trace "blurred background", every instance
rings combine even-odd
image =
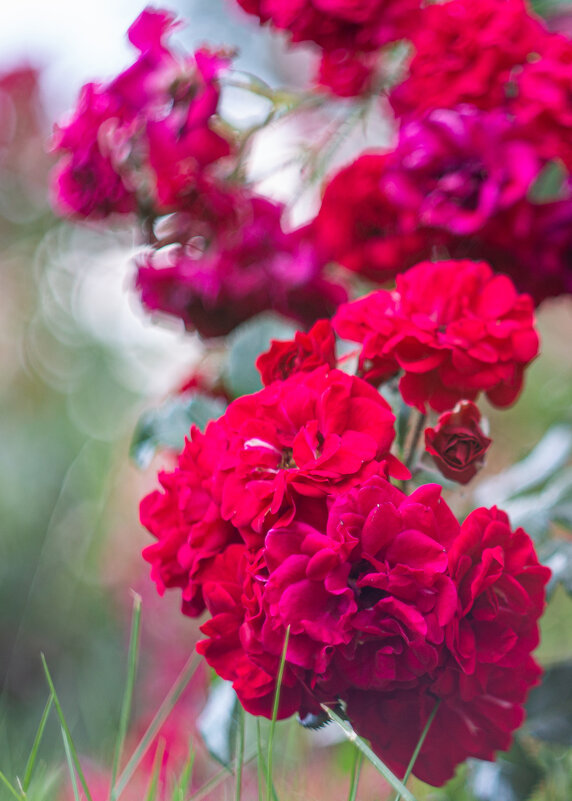
[[[131,289],[131,258],[136,246],[131,230],[73,226],[53,216],[48,200],[49,138],[54,122],[72,106],[83,82],[109,78],[133,58],[124,33],[144,6],[139,0],[85,0],[81,2],[23,0],[0,7],[0,358],[0,769],[11,776],[22,772],[48,694],[39,654],[44,652],[78,746],[96,764],[110,764],[124,684],[127,643],[133,589],[143,597],[143,634],[139,692],[134,719],[144,721],[155,710],[191,650],[198,633],[196,622],[181,618],[177,598],[158,599],[139,551],[149,540],[138,524],[138,502],[156,483],[156,471],[169,457],[159,456],[146,471],[138,471],[129,461],[129,443],[139,415],[182,383],[197,357],[194,338],[175,326],[156,325],[143,314]],[[489,414],[494,442],[484,478],[527,454],[554,421],[572,422],[571,299],[545,302],[539,319],[545,354],[531,367],[524,395],[512,411]],[[285,55],[283,45],[222,0],[169,0],[188,24],[177,35],[186,48],[206,41],[239,47],[239,65],[274,84],[303,82],[309,54]],[[300,770],[307,739],[297,735],[298,798],[326,798],[325,782],[335,798],[340,776],[347,777],[351,764],[350,750],[314,736],[313,742],[324,747],[312,757],[314,769]],[[572,606],[562,591],[545,619],[544,662],[572,657],[572,635],[567,628]],[[202,669],[184,703],[185,741],[193,734],[195,717],[206,699],[207,671]],[[47,765],[62,763],[62,746],[58,728],[52,720],[41,752]],[[379,780],[373,772],[362,784],[360,798],[379,797]],[[239,117],[254,113],[241,99],[229,111]],[[197,782],[214,769],[200,767]],[[330,764],[329,773],[317,770],[321,764]]]

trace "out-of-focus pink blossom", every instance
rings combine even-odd
[[[228,194],[229,213],[218,214],[228,207],[217,193],[209,206],[208,197],[200,199],[201,206],[208,205],[210,218],[200,220],[194,214],[189,222],[189,237],[177,245],[155,251],[139,259],[137,285],[144,305],[151,311],[160,311],[180,318],[189,329],[196,329],[205,337],[225,335],[243,321],[265,310],[271,309],[308,325],[321,317],[329,316],[347,296],[344,287],[327,279],[323,273],[323,263],[306,228],[286,233],[281,226],[282,206],[264,198],[235,190]]]

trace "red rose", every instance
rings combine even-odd
[[[470,0],[453,0],[449,2],[430,5],[424,9],[421,25],[417,26],[411,37],[415,53],[411,62],[408,77],[391,92],[390,101],[397,116],[413,117],[427,110],[438,108],[451,108],[462,103],[469,103],[483,109],[501,106],[505,99],[505,88],[514,68],[527,62],[528,54],[538,51],[539,45],[547,35],[546,30],[538,18],[531,15],[522,0],[485,0],[475,3]]]
[[[483,464],[484,455],[491,443],[490,439],[485,436],[479,424],[481,417],[479,410],[471,401],[461,401],[454,409],[441,415],[435,428],[426,428],[425,433],[425,444],[427,452],[431,454],[436,465],[444,476],[465,485],[471,480]]]
[[[326,365],[332,368],[336,366],[335,343],[335,336],[329,320],[319,320],[308,333],[298,331],[293,340],[284,341],[272,340],[270,349],[258,357],[256,365],[265,386],[277,380],[285,380],[289,375],[299,372],[309,372],[321,366]]]
[[[341,337],[364,343],[360,357],[360,373],[367,379],[375,375],[385,377],[400,368],[405,372],[398,386],[405,402],[424,412],[427,404],[438,412],[449,410],[461,399],[474,400],[480,392],[485,392],[490,402],[499,407],[510,406],[522,390],[524,368],[538,355],[539,339],[534,327],[533,302],[529,295],[518,294],[511,280],[506,275],[495,275],[487,263],[464,260],[449,260],[440,262],[423,262],[397,276],[394,292],[379,290],[355,302],[341,305],[333,320],[334,329]]]
[[[282,381],[277,381],[257,393],[239,398],[230,405],[220,421],[229,446],[219,462],[216,480],[221,496],[221,516],[238,528],[248,547],[260,547],[269,528],[286,526],[293,520],[300,497],[336,496],[373,474],[385,473],[388,467],[394,477],[402,478],[404,467],[388,452],[394,437],[394,416],[387,402],[365,380],[323,367],[308,373],[297,373]]]
[[[390,159],[388,154],[366,153],[334,175],[326,185],[320,210],[312,225],[317,243],[325,258],[339,263],[350,270],[366,276],[380,283],[385,281],[412,264],[427,253],[436,236],[432,234],[430,243],[427,232],[419,230],[417,209],[403,211],[381,186],[382,179],[386,176]]]

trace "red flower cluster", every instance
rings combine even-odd
[[[323,365],[327,365],[332,368],[336,366],[335,335],[330,322],[326,320],[319,320],[308,333],[297,332],[293,341],[281,341],[273,340],[269,351],[260,355],[256,362],[256,366],[260,373],[264,386],[279,380],[284,380],[290,375],[297,372],[310,372]]]
[[[323,262],[305,229],[285,233],[281,225],[282,205],[243,190],[224,190],[201,182],[198,187],[205,190],[204,197],[198,194],[191,205],[169,220],[168,245],[163,248],[160,241],[149,251],[138,258],[137,286],[144,306],[151,311],[158,311],[180,318],[189,330],[197,329],[204,337],[224,336],[245,320],[267,309],[272,309],[309,326],[319,317],[331,315],[348,296],[342,285],[326,279],[323,274]]]
[[[176,25],[173,15],[166,11],[147,8],[129,29],[129,40],[139,51],[139,58],[108,85],[87,84],[82,90],[76,111],[68,123],[56,128],[53,150],[63,156],[54,176],[53,192],[55,202],[65,212],[84,217],[102,218],[112,213],[128,213],[139,207],[167,210],[193,189],[195,178],[214,162],[230,153],[232,144],[215,130],[215,117],[219,98],[218,77],[228,65],[228,60],[220,55],[202,50],[183,60],[177,59],[164,41]]]
[[[390,157],[384,154],[365,154],[335,175],[326,186],[319,212],[312,224],[314,237],[325,259],[337,262],[352,271],[382,282],[424,257],[428,249],[427,234],[420,229],[416,209],[401,211],[395,199],[382,189],[382,181],[388,170]]]
[[[274,27],[288,32],[293,42],[314,42],[322,48],[323,54],[319,81],[341,96],[349,96],[361,93],[367,86],[376,63],[367,56],[378,51],[383,45],[409,36],[421,17],[420,0],[360,0],[350,3],[343,0],[302,0],[296,3],[285,3],[278,0],[237,0],[244,10],[259,17],[261,23],[270,22]]]
[[[518,294],[509,278],[495,275],[486,263],[465,261],[423,262],[398,277],[395,292],[380,290],[360,300],[341,306],[334,318],[334,327],[340,336],[363,344],[360,357],[360,371],[363,376],[377,383],[402,369],[404,373],[399,385],[404,401],[424,412],[427,404],[436,411],[445,411],[463,399],[474,399],[484,391],[491,402],[500,407],[508,406],[516,400],[522,388],[524,369],[538,354],[538,337],[534,329],[533,304],[530,296]]]
[[[523,701],[541,673],[530,655],[538,640],[537,620],[542,611],[548,570],[539,566],[529,537],[520,529],[513,533],[503,512],[479,509],[460,526],[435,485],[422,486],[409,497],[391,484],[381,462],[392,435],[389,412],[358,380],[319,368],[315,373],[300,373],[230,405],[226,415],[208,428],[204,439],[195,431],[173,474],[162,477],[165,494],[155,493],[143,502],[142,519],[160,541],[145,552],[161,588],[170,574],[172,586],[183,586],[183,598],[200,597],[212,616],[201,627],[206,638],[197,647],[220,676],[232,681],[243,706],[254,714],[271,715],[285,633],[290,631],[278,716],[320,714],[320,703],[345,702],[352,726],[399,775],[404,771],[430,712],[440,703],[434,723],[415,768],[416,775],[432,784],[442,784],[468,755],[491,759],[494,749],[508,747],[512,732],[523,720]],[[205,539],[205,512],[222,536]],[[184,611],[195,615],[203,605],[185,603]]]
[[[448,2],[428,5],[424,10],[421,24],[410,33],[414,51],[407,78],[392,91],[390,100],[397,116],[414,117],[434,109],[452,108],[462,103],[470,103],[481,109],[493,109],[503,106],[506,96],[506,86],[512,77],[514,68],[525,64],[530,54],[537,53],[544,37],[549,36],[542,22],[530,14],[523,0],[483,0],[476,4],[466,0],[452,0]]]

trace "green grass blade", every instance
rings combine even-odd
[[[25,793],[29,788],[39,748],[47,721],[53,704],[53,695],[50,693],[48,700],[44,709],[31,751],[26,766],[22,786]]]
[[[359,780],[363,763],[363,755],[361,751],[356,748],[354,750],[354,761],[352,767],[352,772],[350,781],[350,785],[348,797],[348,801],[356,801]]]
[[[258,801],[263,801],[263,789],[262,791],[263,783],[262,779],[263,773],[263,766],[262,741],[260,718],[256,717],[257,743],[257,765],[258,787]]]
[[[412,794],[398,778],[379,758],[365,742],[357,734],[348,722],[343,720],[332,710],[326,704],[321,704],[322,708],[333,722],[339,726],[349,741],[355,744],[362,753],[373,765],[376,769],[396,791],[401,793],[401,797],[407,801],[417,801]]]
[[[61,726],[66,734],[68,747],[74,766],[79,778],[86,797],[87,801],[93,801],[86,781],[81,766],[74,743],[62,710],[56,691],[43,652],[41,658],[44,671],[53,699]]]
[[[153,761],[153,766],[149,783],[148,791],[146,795],[146,801],[154,801],[157,795],[157,790],[163,757],[164,755],[166,744],[164,739],[160,739]]]
[[[76,776],[74,768],[70,746],[65,730],[61,726],[61,731],[68,768],[74,797],[75,801],[80,801],[80,798],[78,789]]]
[[[229,773],[227,768],[224,768],[207,781],[191,796],[186,801],[201,801],[206,796],[223,781],[229,778]],[[254,752],[244,759],[243,766],[245,766],[254,760],[257,756],[257,752]]]
[[[185,795],[188,793],[191,782],[195,757],[195,751],[191,747],[189,751],[189,756],[177,784],[173,797],[173,801],[184,801]]]
[[[193,652],[151,722],[113,788],[110,797],[111,801],[117,801],[131,779],[139,764],[184,690],[194,674],[199,664],[198,654]]]
[[[405,785],[412,771],[420,751],[430,728],[439,708],[442,699],[438,699],[427,721],[416,746],[413,753],[404,776],[403,782]],[[398,791],[394,801],[400,801],[402,797],[401,793]]]
[[[22,794],[18,792],[2,772],[0,770],[0,782],[2,782],[13,796],[20,801],[25,797]]]
[[[290,632],[290,626],[288,626],[286,631],[277,678],[268,743],[266,774],[267,779],[266,792],[266,800],[270,801],[272,789],[272,772],[273,750],[273,745],[276,721],[279,705],[280,694],[285,665]]]
[[[243,706],[238,702],[237,709],[237,714],[238,718],[237,725],[237,741],[236,754],[235,783],[235,801],[241,801],[242,783],[242,776],[244,759],[245,737],[245,716]]]
[[[115,786],[116,779],[124,748],[131,711],[137,669],[140,635],[142,598],[134,592],[131,627],[129,643],[127,677],[121,710],[118,734],[114,756],[112,770],[111,787]]]

